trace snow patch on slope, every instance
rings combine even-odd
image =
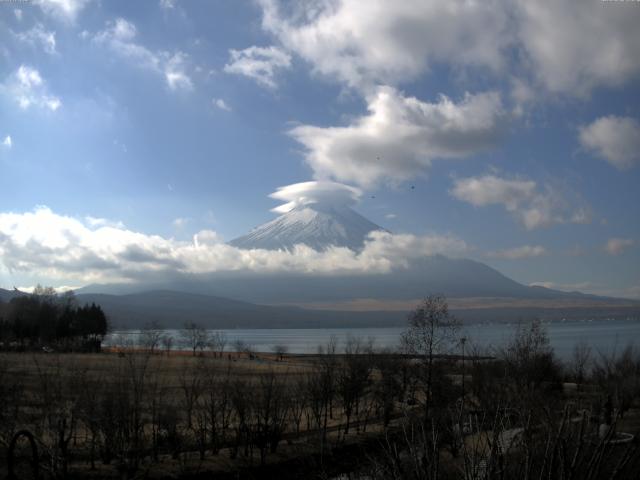
[[[304,205],[296,207],[275,219],[256,228],[246,235],[228,242],[233,246],[244,249],[266,249],[273,250],[282,249],[287,250],[291,249],[297,244],[304,244],[318,251],[322,251],[332,246],[345,247],[355,251],[362,250],[364,242],[370,232],[384,229],[360,215],[348,206],[331,204],[316,203],[309,205]]]

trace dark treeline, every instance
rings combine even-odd
[[[52,288],[37,286],[32,294],[24,294],[16,296],[7,303],[0,302],[0,349],[15,350],[50,348],[65,351],[99,351],[101,343],[108,330],[107,318],[101,307],[95,304],[80,306],[72,291],[59,296]]]

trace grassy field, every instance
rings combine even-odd
[[[605,383],[595,374],[579,383],[566,383],[552,371],[534,387],[520,378],[544,370],[541,364],[508,378],[502,377],[508,360],[468,357],[464,371],[459,358],[441,358],[433,364],[432,376],[427,377],[421,360],[357,350],[338,355],[278,355],[266,353],[234,353],[193,355],[189,352],[114,351],[97,354],[0,353],[0,459],[0,479],[7,476],[8,445],[14,433],[24,428],[34,435],[40,456],[40,478],[193,478],[214,473],[220,478],[300,478],[307,475],[337,475],[355,470],[357,464],[365,465],[356,478],[463,478],[470,459],[482,466],[497,456],[496,445],[510,435],[544,458],[543,446],[562,433],[567,451],[576,451],[576,445],[591,445],[578,453],[587,460],[601,447],[615,460],[623,454],[620,447],[598,446],[596,433],[614,392],[620,393],[620,385],[640,385],[640,363],[633,377],[610,376]],[[636,434],[640,429],[640,407],[636,388],[623,406],[620,394],[613,399],[615,430]],[[425,455],[415,449],[429,444],[437,457],[438,477],[397,475],[393,467]],[[31,478],[28,444],[22,438],[14,451],[20,478]],[[512,460],[511,471],[517,471],[522,446],[503,457]],[[431,438],[423,428],[427,403],[430,429],[438,434]],[[428,377],[431,387],[425,390]]]
[[[13,353],[0,355],[3,385],[13,385],[17,394],[12,400],[10,392],[5,391],[5,400],[16,402],[15,407],[5,408],[5,416],[13,411],[16,422],[11,431],[25,428],[36,434],[41,451],[50,453],[61,449],[56,444],[59,431],[58,421],[65,417],[69,424],[63,434],[69,436],[68,471],[84,477],[108,478],[120,476],[115,459],[105,466],[98,458],[99,453],[90,454],[92,438],[100,436],[89,427],[92,415],[99,420],[98,405],[110,393],[132,411],[121,413],[130,418],[116,418],[117,422],[127,423],[133,417],[140,415],[140,437],[148,444],[171,428],[166,425],[159,427],[161,413],[152,411],[167,408],[174,413],[173,426],[180,437],[180,445],[174,448],[161,441],[156,455],[148,445],[137,470],[153,477],[169,474],[176,476],[203,471],[227,472],[257,465],[279,463],[294,458],[311,456],[318,451],[318,442],[324,442],[334,446],[360,442],[365,437],[364,416],[360,413],[352,419],[352,435],[344,434],[344,417],[335,398],[326,416],[316,409],[315,418],[309,405],[296,406],[294,397],[304,396],[303,388],[315,380],[318,370],[318,357],[301,355],[279,357],[274,354],[251,354],[230,352],[223,355],[193,355],[189,352],[178,352],[151,354],[139,351],[115,352],[96,354]],[[261,456],[260,445],[238,445],[236,439],[239,421],[250,426],[260,424],[260,418],[281,426],[278,450]],[[211,444],[203,445],[204,455],[199,452],[198,435],[211,426],[211,419],[206,417],[211,406],[219,410],[213,415],[228,415],[226,430],[217,441],[215,456]],[[366,428],[370,434],[380,431],[371,405],[367,404]],[[266,396],[272,396],[271,401],[282,402],[283,406],[254,406]],[[242,399],[232,398],[239,388],[244,388],[246,406],[239,405]],[[248,409],[247,418],[232,409]],[[5,459],[8,438],[4,438],[2,455]],[[297,408],[298,422],[291,418],[293,408]],[[6,465],[0,466],[0,477],[4,478]],[[340,362],[340,356],[333,356],[331,362]],[[217,418],[221,428],[225,418]],[[265,377],[274,384],[265,385]]]

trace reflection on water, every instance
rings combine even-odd
[[[334,335],[339,340],[338,352],[350,335],[364,339],[372,339],[376,348],[396,348],[399,344],[402,328],[333,328],[329,329],[242,329],[222,330],[228,338],[228,345],[239,339],[257,351],[271,351],[274,345],[287,345],[289,353],[316,353],[318,345],[326,345]],[[616,349],[620,350],[632,342],[640,343],[640,320],[594,320],[592,321],[575,321],[545,323],[552,347],[560,358],[568,359],[571,355],[574,345],[579,342],[587,342],[595,352],[609,353]],[[476,324],[464,326],[460,335],[468,338],[467,352],[470,344],[486,347],[500,347],[514,334],[517,324]],[[123,331],[113,333],[103,342],[106,346],[115,344],[121,335],[125,335],[135,344],[139,335],[139,331]],[[179,348],[180,330],[166,330],[167,334],[175,338],[175,345]]]

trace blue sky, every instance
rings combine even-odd
[[[223,243],[274,217],[278,202],[268,196],[280,187],[310,180],[341,182],[361,190],[357,211],[396,234],[412,236],[404,248],[394,261],[432,253],[456,254],[480,260],[525,284],[539,283],[556,288],[640,298],[640,30],[640,5],[634,2],[562,1],[523,4],[504,0],[487,2],[373,1],[289,2],[44,0],[0,3],[0,286],[44,284],[80,286],[93,281],[123,281],[137,278],[135,273],[171,269],[209,271],[286,263],[310,272],[338,270],[344,254],[327,258],[306,252],[291,260],[261,252],[249,260]],[[353,268],[375,272],[369,256],[352,255]],[[211,246],[194,254],[194,234]],[[145,260],[136,262],[130,254],[134,247],[145,249]]]

